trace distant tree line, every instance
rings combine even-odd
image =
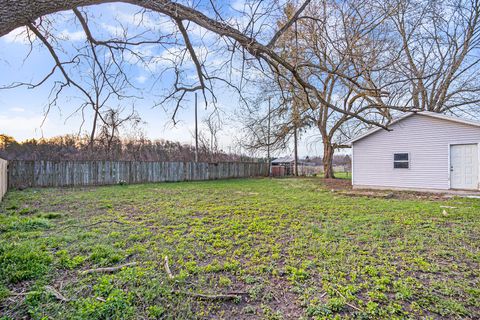
[[[0,158],[11,160],[15,159],[22,160],[114,160],[137,161],[194,161],[195,150],[194,146],[160,139],[152,140],[143,137],[127,138],[116,138],[112,141],[99,140],[92,147],[89,136],[80,137],[73,135],[66,135],[52,138],[40,139],[31,139],[21,142],[17,141],[11,136],[0,134]],[[206,162],[260,161],[257,159],[235,153],[228,153],[221,150],[211,150],[207,145],[199,144],[199,162]]]
[[[351,165],[351,157],[348,155],[342,154],[338,154],[333,156],[333,161],[332,159],[333,166],[339,166],[350,167]],[[308,155],[305,159],[301,159],[300,161],[306,164],[310,165],[319,166],[323,166],[323,157],[319,156],[309,157]]]

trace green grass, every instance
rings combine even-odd
[[[8,193],[0,207],[0,318],[67,319],[188,319],[203,318],[238,319],[318,319],[351,318],[365,319],[408,318],[480,318],[480,200],[455,198],[443,201],[383,199],[340,195],[324,187],[321,179],[253,179],[218,181],[117,186],[81,189],[32,189]],[[138,263],[111,274],[82,274],[82,270],[120,265],[128,262]],[[242,292],[241,298],[227,301],[203,300],[191,294],[225,294]],[[50,285],[71,301],[60,302],[48,289]],[[173,279],[167,276],[164,266],[164,256],[168,256]]]
[[[342,179],[351,179],[352,177],[351,172],[336,172],[334,173],[335,177],[335,178]]]

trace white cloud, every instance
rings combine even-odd
[[[1,38],[8,43],[28,44],[36,38],[34,34],[28,32],[28,29],[25,27],[22,27],[15,29],[6,35]]]
[[[61,37],[66,40],[75,41],[81,41],[86,39],[86,35],[85,35],[84,31],[74,31],[72,32],[66,29],[60,33],[60,37]]]
[[[15,107],[8,109],[13,112],[24,112],[25,110],[24,108],[18,107]]]
[[[41,128],[40,127],[44,119],[43,116],[10,116],[0,115],[0,124],[1,132],[5,134],[9,135],[21,140],[36,136],[38,137],[41,132]],[[44,127],[48,123],[44,122]]]
[[[246,1],[244,0],[236,0],[231,3],[231,7],[235,10],[239,11],[243,11],[244,10]]]
[[[154,71],[160,68],[178,66],[181,62],[183,70],[195,67],[189,53],[185,53],[186,49],[184,46],[174,46],[164,50],[158,55],[153,58],[148,64],[148,68]],[[203,46],[192,46],[197,56],[200,61],[206,61],[209,54],[208,49]]]
[[[175,24],[169,17],[162,15],[157,15],[153,18],[148,14],[134,13],[115,10],[116,18],[122,23],[128,24],[137,27],[144,27],[151,30],[156,31],[160,31],[164,33],[174,33],[177,29]]]
[[[212,32],[196,24],[190,24],[188,28],[189,36],[195,38],[195,37],[200,39],[205,42],[209,42],[216,41],[219,37],[219,36]]]
[[[113,25],[105,23],[102,23],[101,26],[104,30],[108,32],[111,36],[117,37],[121,37],[122,36],[124,32],[123,28],[119,25]]]
[[[134,79],[137,81],[137,82],[142,84],[146,82],[147,78],[146,76],[142,75],[139,76]]]

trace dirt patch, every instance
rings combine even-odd
[[[352,190],[351,180],[347,179],[332,179],[328,178],[330,179],[322,179],[322,181],[326,188],[333,190]]]
[[[453,197],[455,195],[444,193],[418,192],[414,191],[381,190],[367,189],[352,189],[351,180],[347,179],[321,179],[321,183],[328,189],[339,194],[351,197],[363,197],[387,199],[412,200],[419,200],[442,201]]]
[[[351,189],[347,190],[337,190],[340,194],[352,197],[363,197],[376,198],[387,199],[410,200],[419,200],[440,201],[444,201],[452,197],[452,195],[439,193],[418,192],[398,191],[390,191],[388,190],[384,191],[378,190],[360,189],[356,190]]]

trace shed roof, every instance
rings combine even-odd
[[[480,127],[480,122],[447,115],[428,111],[423,111],[421,112],[410,112],[392,121],[389,125],[390,126],[401,121],[414,115],[421,115],[453,122],[460,123],[473,126]],[[364,133],[348,141],[350,145],[378,131],[384,129],[380,127],[375,128],[371,129]]]

